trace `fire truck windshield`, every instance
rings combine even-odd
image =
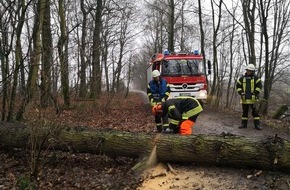
[[[204,68],[202,62],[202,60],[198,60],[180,59],[176,59],[174,60],[167,60],[163,61],[162,68],[162,75],[165,76],[169,76],[188,75],[203,75],[204,73]]]

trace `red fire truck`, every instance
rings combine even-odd
[[[159,53],[152,56],[147,70],[147,84],[152,78],[152,71],[156,69],[160,71],[162,77],[167,80],[171,90],[170,97],[185,96],[191,96],[196,98],[202,102],[207,99],[207,90],[206,69],[206,65],[204,61],[203,56],[196,50],[191,53],[170,53],[167,51],[162,52],[164,53]],[[210,74],[210,67],[211,63],[208,60],[208,74]]]

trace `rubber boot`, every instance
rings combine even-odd
[[[254,123],[255,129],[260,130],[262,130],[262,126],[261,128],[259,120],[254,120]]]
[[[180,129],[180,128],[181,127],[177,126],[172,129],[174,131],[172,132],[176,134],[179,133]]]
[[[241,128],[247,128],[247,120],[242,120],[242,125],[238,127]]]
[[[162,132],[163,128],[162,126],[156,126],[157,132],[160,133]]]

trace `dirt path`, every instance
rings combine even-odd
[[[279,137],[284,138],[290,140],[290,131],[282,130],[278,128],[268,126],[261,120],[261,125],[264,129],[260,131],[254,129],[253,120],[250,118],[248,124],[248,129],[239,129],[241,122],[241,113],[238,113],[231,110],[219,110],[208,105],[204,103],[204,111],[200,115],[193,129],[193,134],[216,134],[229,133],[234,135],[247,137],[254,138],[263,138],[266,136],[273,136],[277,134]],[[149,104],[148,98],[146,92],[142,91],[131,91],[134,92],[140,93],[140,98],[144,104]],[[249,117],[251,117],[250,112]]]
[[[290,176],[279,172],[266,171],[251,169],[243,169],[223,168],[192,165],[179,165],[177,164],[169,165],[165,163],[159,163],[158,165],[145,171],[143,175],[146,179],[138,189],[141,190],[154,190],[156,189],[161,190],[176,189],[181,190],[185,189],[196,190],[216,190],[237,189],[242,190],[255,189],[264,190],[268,189],[285,190],[290,189]],[[240,113],[228,113],[225,111],[217,110],[205,105],[204,107],[204,111],[199,117],[193,129],[193,134],[216,134],[229,133],[234,135],[243,136],[251,138],[263,138],[266,136],[273,136],[277,133],[279,137],[290,139],[289,131],[285,131],[270,127],[262,123],[263,130],[259,131],[254,129],[253,123],[250,119],[248,129],[239,129],[240,121]],[[169,171],[171,167],[175,171]]]
[[[230,111],[221,111],[205,105],[204,112],[202,112],[193,130],[193,134],[214,134],[229,133],[234,135],[247,137],[252,138],[263,138],[266,136],[275,136],[277,133],[278,137],[290,140],[290,135],[289,131],[281,130],[280,129],[268,126],[262,121],[260,125],[264,128],[261,131],[254,129],[253,119],[249,119],[248,128],[244,129],[239,129],[241,122],[241,114],[237,113],[226,113]]]

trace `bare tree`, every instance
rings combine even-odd
[[[11,93],[11,99],[9,107],[8,118],[7,116],[7,121],[11,121],[13,117],[16,95],[16,92],[18,84],[19,69],[22,56],[21,40],[21,36],[23,25],[24,25],[25,15],[27,7],[24,0],[19,0],[18,5],[18,7],[16,13],[20,12],[21,10],[21,14],[19,14],[19,19],[18,23],[16,27],[16,36],[15,55],[15,60],[14,71],[12,88]]]
[[[64,106],[66,107],[70,107],[69,85],[69,79],[68,60],[68,50],[67,43],[68,38],[66,28],[66,20],[65,15],[64,4],[63,0],[59,0],[58,3],[60,23],[60,30],[61,34],[59,39],[58,42],[58,49],[60,65],[61,74],[61,78],[62,90],[64,101]]]
[[[286,64],[282,59],[287,60],[289,57],[289,55],[284,55],[281,51],[287,39],[285,39],[289,34],[289,24],[290,12],[289,8],[290,2],[286,1],[279,1],[275,0],[273,3],[271,0],[265,1],[260,0],[259,7],[259,13],[261,25],[261,37],[263,37],[264,44],[265,50],[264,57],[265,55],[264,68],[265,73],[264,92],[264,99],[267,100],[266,104],[263,108],[262,113],[267,115],[268,109],[268,101],[270,97],[272,86],[275,81],[275,77],[280,74],[281,74],[283,70],[288,67],[282,66]],[[271,8],[273,8],[274,22],[269,24],[269,16]],[[269,31],[273,31],[273,33],[269,35]],[[273,26],[273,30],[269,29]]]
[[[1,120],[3,121],[6,119],[9,89],[10,85],[10,80],[11,82],[9,71],[10,66],[9,56],[12,52],[13,42],[15,30],[12,30],[12,33],[9,39],[8,35],[9,36],[8,30],[9,32],[11,22],[12,22],[14,15],[12,14],[16,11],[13,11],[14,7],[13,8],[14,4],[10,2],[10,3],[2,1],[1,0],[0,13],[1,18],[0,21],[0,31],[1,29],[0,46],[1,76],[2,82],[1,80],[2,86],[1,84],[2,90],[2,113]]]
[[[168,23],[169,27],[168,32],[168,49],[170,52],[174,52],[174,32],[175,16],[175,7],[174,0],[168,0],[169,9],[168,14]]]
[[[101,41],[100,36],[102,28],[102,19],[103,1],[101,0],[97,0],[97,5],[95,13],[95,18],[93,40],[93,46],[92,65],[92,69],[91,88],[91,98],[95,99],[98,98],[101,93],[101,76],[102,76],[100,59],[101,53],[100,48],[101,50]]]
[[[125,64],[123,62],[124,55],[128,53],[125,49],[128,44],[128,41],[132,38],[133,32],[134,29],[129,27],[131,23],[133,20],[134,15],[133,14],[133,7],[131,6],[131,2],[126,2],[122,4],[122,8],[119,10],[121,14],[119,24],[120,22],[118,34],[119,32],[119,39],[118,37],[119,45],[118,43],[119,48],[118,53],[119,51],[116,70],[112,71],[114,72],[112,87],[116,89],[117,92],[121,90],[120,88],[121,76],[122,71]]]
[[[181,1],[167,0],[166,2],[157,0],[152,3],[147,2],[147,7],[148,7],[152,10],[151,14],[147,15],[151,18],[148,18],[152,21],[146,26],[147,30],[151,30],[147,32],[151,32],[150,33],[153,31],[156,33],[152,33],[152,38],[155,38],[155,42],[153,42],[155,46],[153,53],[158,52],[160,52],[166,48],[167,49],[171,52],[175,52],[176,39],[177,31],[176,33],[176,28],[175,26],[179,15],[183,14],[183,6],[186,2],[182,0],[181,4],[182,4],[180,11],[180,12],[176,13],[177,6],[180,2]],[[181,33],[182,33],[183,27],[182,25],[181,29]],[[165,44],[167,40],[167,44],[165,48],[165,45]],[[164,35],[167,34],[167,37]],[[181,16],[181,18],[185,18],[183,17]]]
[[[200,36],[201,42],[200,40],[201,48],[200,46],[201,50],[201,54],[203,55],[204,59],[203,65],[204,63],[204,68],[206,68],[206,60],[207,56],[206,58],[205,43],[205,35],[203,25],[203,21],[202,17],[203,19],[202,9],[201,0],[198,0],[198,12],[199,22]],[[208,77],[207,80],[208,82]]]
[[[168,42],[168,38],[166,34],[167,27],[168,27],[165,21],[167,17],[165,13],[166,13],[166,5],[158,0],[156,0],[151,4],[147,2],[146,6],[148,10],[148,12],[145,16],[146,19],[145,19],[143,27],[146,35],[145,37],[146,43],[144,44],[149,51],[148,59],[154,53],[163,51],[165,47],[167,48],[166,40]]]
[[[216,95],[217,91],[217,85],[220,84],[220,81],[218,81],[219,77],[218,57],[218,41],[217,43],[218,38],[218,34],[220,27],[221,18],[222,8],[222,0],[219,0],[218,8],[218,12],[217,25],[215,21],[216,19],[214,15],[215,15],[214,8],[215,1],[213,0],[211,0],[212,13],[213,35],[213,40],[212,44],[213,48],[213,78],[212,87],[210,93],[210,101],[214,99],[211,99]]]
[[[80,87],[79,96],[80,98],[84,98],[85,97],[87,93],[86,82],[87,78],[86,74],[87,64],[87,60],[85,59],[86,55],[85,56],[86,50],[86,44],[87,26],[87,16],[91,10],[92,9],[87,10],[85,7],[85,5],[84,0],[81,0],[80,2],[80,6],[83,18],[82,19],[82,30],[81,39],[80,56],[81,60],[80,65],[81,65],[80,72]]]
[[[44,18],[43,22],[42,35],[42,43],[43,51],[41,77],[41,82],[40,86],[41,94],[40,102],[42,107],[46,107],[50,104],[51,100],[51,85],[52,81],[51,76],[51,72],[53,60],[52,50],[53,46],[52,44],[51,23],[50,13],[51,14],[50,8],[51,4],[50,0],[46,0],[45,5]]]
[[[36,93],[37,88],[38,72],[40,63],[41,55],[41,34],[43,23],[45,0],[38,0],[37,3],[37,9],[34,22],[32,38],[33,38],[33,49],[31,55],[31,61],[29,66],[29,70],[27,84],[25,96],[22,101],[21,106],[17,114],[16,118],[17,120],[21,120],[25,111],[27,105],[34,97]]]
[[[109,94],[110,90],[110,86],[109,73],[109,65],[108,60],[109,48],[110,44],[114,43],[114,35],[110,33],[113,24],[110,23],[111,19],[109,12],[111,12],[111,10],[108,12],[104,13],[103,29],[102,32],[103,45],[101,49],[102,53],[102,61],[104,69],[105,78],[106,86],[106,90]]]
[[[243,15],[244,21],[244,25],[245,33],[247,41],[248,48],[247,49],[245,52],[247,54],[248,52],[248,56],[249,60],[248,63],[256,65],[255,40],[255,35],[256,31],[255,30],[256,4],[256,0],[241,0],[242,4]]]
[[[235,94],[235,90],[236,89],[232,88],[233,80],[234,82],[236,78],[235,77],[239,72],[236,71],[238,70],[233,68],[235,68],[234,64],[235,56],[236,52],[238,52],[239,46],[240,41],[234,41],[235,39],[235,34],[237,29],[236,27],[236,23],[234,19],[232,19],[232,29],[231,27],[232,32],[230,33],[229,46],[229,56],[230,54],[229,61],[229,73],[228,77],[229,77],[227,86],[226,91],[226,102],[225,107],[229,108],[232,103],[232,99],[234,92]],[[234,10],[233,14],[235,15],[235,11],[237,10]],[[237,42],[236,46],[233,45]],[[235,73],[236,73],[235,76],[234,74]],[[240,68],[239,66],[238,68]]]

